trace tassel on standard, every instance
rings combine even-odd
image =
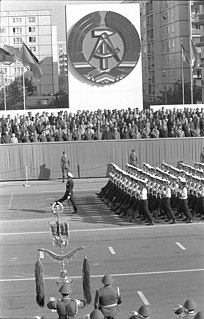
[[[90,269],[89,265],[86,254],[84,257],[83,266],[83,290],[85,302],[88,304],[90,304],[92,300],[91,294],[90,283]]]
[[[43,272],[44,274],[43,266],[40,260],[41,259],[38,259],[35,265],[35,272],[36,290],[36,301],[37,303],[40,307],[44,307],[45,300],[44,287],[44,281]]]

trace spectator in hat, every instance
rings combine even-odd
[[[95,295],[94,308],[97,309],[101,310],[101,311],[106,319],[114,319],[118,312],[119,311],[118,306],[122,301],[121,302],[121,297],[119,287],[117,287],[113,286],[114,281],[112,277],[109,275],[104,275],[101,281],[103,283],[104,287],[97,289]]]
[[[61,166],[63,182],[65,181],[65,174],[67,178],[68,174],[69,170],[70,172],[70,162],[65,151],[63,151],[63,155],[61,157]]]
[[[58,319],[72,318],[76,318],[75,317],[78,312],[79,308],[84,308],[86,304],[84,300],[80,300],[76,299],[70,297],[70,293],[73,291],[68,283],[63,283],[59,290],[60,294],[61,292],[62,298],[58,300],[54,299],[54,300],[48,302],[47,304],[47,308],[57,310],[58,315]]]
[[[63,202],[67,199],[71,202],[74,210],[72,214],[77,214],[78,212],[78,210],[74,199],[73,192],[74,185],[73,176],[71,172],[68,172],[66,187],[66,190],[63,196],[63,197],[56,201],[56,203],[59,202]]]

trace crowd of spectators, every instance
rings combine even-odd
[[[17,114],[12,119],[12,115],[1,115],[0,120],[0,140],[2,144],[9,143],[47,142],[68,141],[91,140],[128,139],[159,138],[170,138],[197,137],[204,136],[204,109],[192,109],[184,108],[184,110],[172,109],[166,110],[163,108],[157,111],[150,109],[140,111],[136,108],[130,109],[124,110],[114,110],[78,111],[75,113],[70,113],[67,111],[59,111],[56,115],[52,112],[39,112],[34,115],[30,112],[22,115]]]

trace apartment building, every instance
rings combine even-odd
[[[26,106],[30,107],[38,105],[38,106],[43,105],[45,108],[49,103],[53,96],[58,90],[58,63],[57,40],[57,27],[52,25],[52,17],[51,10],[40,10],[32,11],[23,10],[21,11],[2,11],[0,14],[0,46],[2,47],[6,44],[20,49],[23,41],[39,60],[43,75],[40,80],[34,79],[32,72],[23,67],[22,63],[18,61],[9,66],[3,65],[0,66],[0,70],[1,74],[4,74],[4,82],[8,83],[16,77],[23,74],[31,80],[32,80],[35,90],[33,96],[26,98]]]
[[[194,25],[196,30],[199,30],[199,36],[197,37],[196,38],[195,42],[200,54],[200,65],[198,68],[198,76],[197,81],[199,81],[198,85],[200,85],[202,89],[202,102],[204,105],[204,1],[202,0],[196,0],[198,1],[193,1],[193,5],[197,8],[194,18]]]
[[[167,0],[160,1],[152,0],[141,1],[140,7],[141,15],[141,32],[142,54],[143,89],[144,100],[150,103],[156,101],[162,90],[164,92],[167,90],[177,81],[182,79],[187,82],[191,82],[192,72],[192,66],[182,60],[182,53],[181,42],[190,61],[191,58],[191,34],[195,43],[200,43],[201,33],[201,28],[200,24],[196,24],[193,20],[198,19],[203,1],[196,1],[181,0],[183,1]],[[194,72],[194,79],[198,85],[201,83],[201,69],[199,69]],[[202,24],[202,19],[198,21]],[[198,49],[201,55],[201,49]]]

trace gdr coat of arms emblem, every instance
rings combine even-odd
[[[126,77],[134,68],[139,60],[141,47],[140,43],[140,39],[137,31],[133,24],[125,17],[117,13],[110,11],[96,11],[85,16],[74,25],[69,34],[68,41],[68,50],[69,58],[75,69],[79,74],[87,80],[97,85],[107,85],[115,83]]]

